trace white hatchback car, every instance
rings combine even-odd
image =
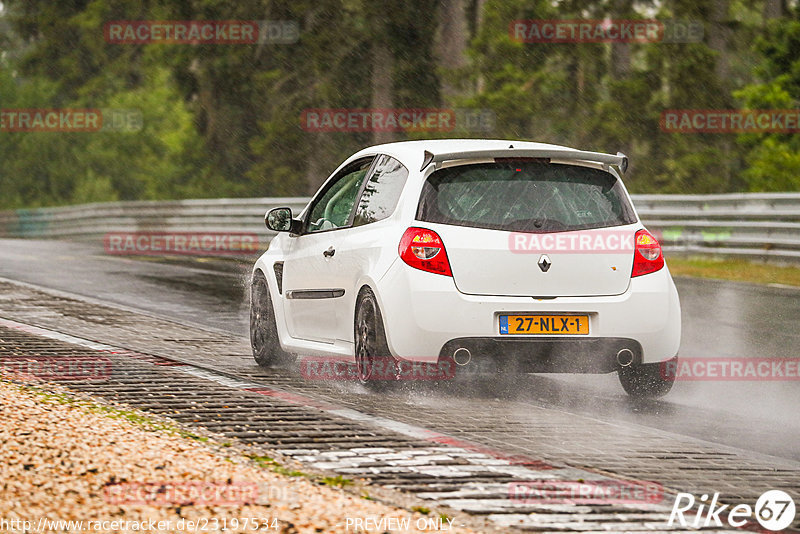
[[[257,363],[267,366],[295,355],[354,361],[361,381],[370,384],[374,362],[385,356],[399,362],[453,361],[460,366],[491,363],[490,368],[517,372],[618,373],[624,389],[633,396],[659,396],[668,393],[674,380],[664,364],[677,358],[681,330],[679,298],[658,242],[641,224],[619,175],[627,168],[627,157],[577,150],[562,146],[506,140],[437,140],[400,142],[366,148],[351,156],[328,178],[304,210],[295,217],[289,208],[276,208],[266,214],[267,227],[279,233],[253,267],[251,298],[251,343]]]

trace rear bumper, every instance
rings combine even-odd
[[[468,349],[472,357],[466,364],[461,357],[457,360],[464,370],[473,369],[491,373],[506,372],[535,373],[606,373],[618,370],[617,353],[625,348],[631,351],[634,365],[641,362],[641,345],[633,339],[617,338],[592,338],[570,339],[556,338],[514,339],[490,337],[491,338],[457,338],[446,343],[439,354],[439,361],[451,361],[456,350],[462,348]]]
[[[538,365],[575,372],[601,372],[608,367],[607,358],[616,358],[617,347],[627,344],[638,346],[637,358],[643,363],[660,362],[674,357],[678,351],[681,329],[679,300],[673,281],[666,267],[657,272],[632,279],[626,291],[619,295],[596,297],[561,297],[553,299],[536,299],[528,297],[489,296],[467,295],[458,291],[452,278],[413,269],[398,259],[377,283],[376,292],[382,311],[389,347],[393,355],[404,360],[434,362],[461,341],[473,339],[476,347],[474,358],[481,350],[491,354],[509,354],[509,360],[519,360],[534,367]],[[499,315],[512,313],[576,313],[589,315],[590,327],[589,336],[541,336],[499,335]]]

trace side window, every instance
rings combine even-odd
[[[343,169],[324,193],[315,201],[310,210],[307,229],[309,233],[340,228],[347,225],[353,208],[367,172],[371,166],[373,158],[367,158],[355,162]]]
[[[390,156],[382,155],[378,160],[376,167],[365,187],[359,202],[352,226],[359,226],[378,221],[389,217],[394,211],[409,174],[407,169],[398,161]]]

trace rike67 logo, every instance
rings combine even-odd
[[[676,521],[682,528],[723,527],[723,521],[727,522],[731,527],[749,529],[755,525],[753,518],[762,527],[770,531],[779,531],[785,529],[791,525],[795,517],[796,510],[794,501],[786,492],[779,490],[769,490],[762,494],[757,500],[754,507],[748,504],[738,504],[734,506],[718,503],[720,493],[714,493],[710,501],[708,494],[703,494],[698,501],[692,493],[678,493],[669,518],[668,525],[672,526]]]

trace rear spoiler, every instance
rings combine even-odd
[[[420,172],[424,171],[431,163],[435,164],[446,161],[473,159],[514,158],[548,158],[585,161],[617,166],[624,175],[628,167],[628,157],[619,151],[616,155],[588,151],[549,149],[514,149],[512,145],[509,149],[493,150],[480,150],[434,154],[429,151],[425,151],[422,165]]]

